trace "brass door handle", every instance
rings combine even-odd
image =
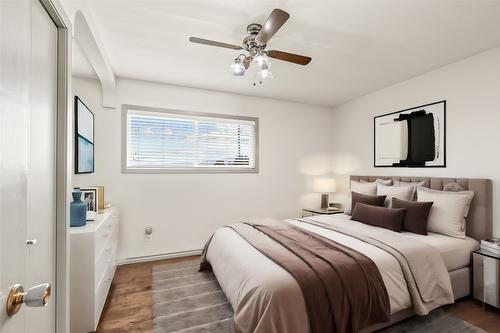
[[[17,313],[20,309],[23,303],[29,307],[43,307],[47,305],[51,292],[51,286],[49,282],[44,284],[38,285],[31,288],[26,292],[24,292],[24,288],[20,284],[16,284],[11,287],[7,298],[6,307],[6,311],[9,316],[12,316]]]

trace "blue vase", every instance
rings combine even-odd
[[[70,204],[70,227],[78,227],[86,225],[86,219],[87,207],[86,203],[81,200],[82,193],[78,187],[75,187],[73,193],[72,191],[73,200]]]

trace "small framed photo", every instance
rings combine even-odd
[[[89,221],[93,221],[99,209],[99,191],[98,187],[89,187],[85,188],[79,188],[82,193],[82,201],[86,202],[87,208],[87,220]]]

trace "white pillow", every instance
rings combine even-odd
[[[396,198],[402,200],[408,201],[412,200],[414,191],[414,187],[410,185],[404,186],[388,186],[380,184],[377,184],[377,195],[386,195],[384,206],[390,208],[392,207],[392,198]]]
[[[417,187],[423,186],[425,185],[425,181],[419,182],[406,182],[395,180],[394,181],[394,186],[405,186],[409,185],[413,186],[413,194],[411,198],[413,198],[410,200],[415,200],[416,198],[416,192]]]
[[[428,231],[442,234],[458,238],[465,239],[465,218],[467,217],[471,202],[474,196],[474,192],[470,191],[453,192],[439,191],[430,189],[423,187],[417,187],[417,201],[422,202],[433,202],[433,204],[429,214],[428,223]]]
[[[375,183],[377,183],[385,185],[392,185],[393,181],[392,179],[388,179],[386,180],[378,178],[378,179],[375,180]],[[361,183],[372,183],[370,182],[365,180],[361,180]]]
[[[351,193],[354,192],[367,195],[376,195],[377,191],[377,183],[375,182],[360,182],[352,180],[351,181],[351,187],[349,195],[348,201],[344,210],[345,214],[350,215],[351,213],[352,198]]]

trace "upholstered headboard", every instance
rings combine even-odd
[[[391,179],[406,182],[420,182],[424,181],[426,187],[437,190],[442,190],[444,185],[450,182],[456,182],[465,189],[475,192],[474,196],[467,219],[466,231],[466,235],[479,241],[483,239],[487,239],[492,237],[492,183],[490,179],[449,178],[421,177],[402,177],[380,176],[358,176],[352,175],[349,179],[358,181],[362,180],[371,181],[378,179]]]

